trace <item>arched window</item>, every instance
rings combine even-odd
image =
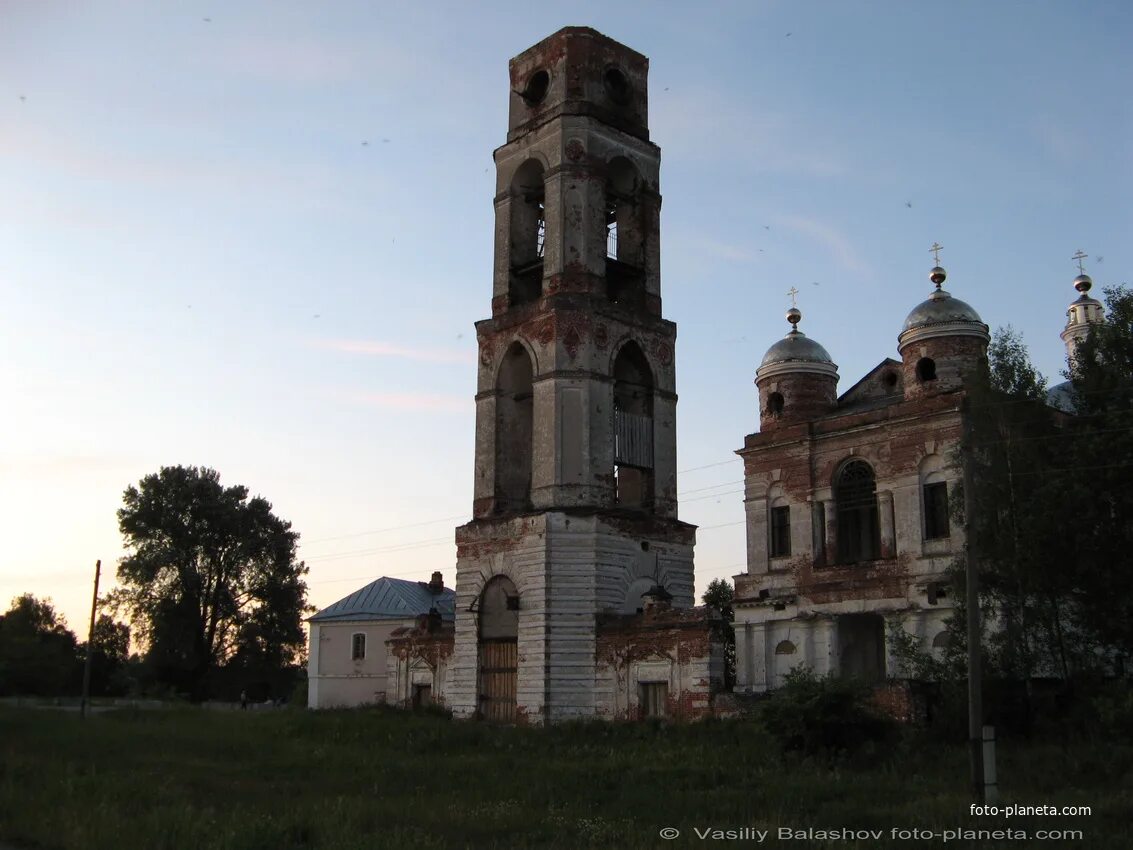
[[[880,555],[880,531],[875,476],[869,464],[861,460],[853,460],[843,466],[838,474],[835,489],[837,520],[837,538],[839,563],[851,563],[878,559]]]
[[[767,412],[772,415],[776,416],[782,413],[785,405],[784,396],[778,392],[771,392],[767,398]]]
[[[796,645],[792,642],[788,640],[783,640],[776,645],[775,652],[776,655],[793,655],[797,650]]]
[[[768,554],[770,558],[780,558],[789,556],[791,552],[791,509],[780,484],[773,484],[768,493]]]
[[[936,380],[937,376],[936,366],[935,362],[932,358],[924,357],[918,361],[915,368],[917,377],[919,381],[924,382]]]
[[[607,267],[606,271],[608,296],[612,302],[631,307],[640,307],[644,296],[644,242],[639,199],[641,180],[636,167],[625,157],[616,157],[608,163],[605,199],[605,216]]]
[[[495,469],[496,473],[495,506],[497,512],[521,511],[530,508],[533,445],[533,370],[530,355],[520,342],[514,342],[504,355],[497,379]]]
[[[360,661],[365,659],[366,655],[366,633],[354,633],[352,637],[351,659],[355,661]]]
[[[509,301],[512,306],[529,303],[538,299],[542,293],[543,261],[545,237],[545,207],[544,170],[540,162],[533,159],[527,161],[515,172],[510,189],[511,223]]]
[[[614,362],[614,470],[616,490],[616,501],[619,506],[649,508],[653,503],[653,384],[652,371],[646,358],[636,342],[630,341],[621,348]]]
[[[945,474],[945,462],[939,454],[931,454],[923,458],[919,466],[923,523],[922,527],[924,540],[936,540],[950,537],[949,505],[948,486]]]

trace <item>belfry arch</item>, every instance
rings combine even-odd
[[[654,475],[654,430],[653,411],[654,379],[649,363],[639,345],[631,340],[622,346],[614,361],[614,472],[617,504],[622,507],[649,508],[653,507]]]
[[[510,224],[509,306],[518,306],[535,301],[542,295],[543,264],[546,232],[544,169],[542,163],[535,159],[529,159],[516,170],[509,189],[511,217]]]
[[[516,341],[506,350],[499,369],[496,388],[496,446],[495,469],[496,473],[495,504],[497,512],[526,510],[530,506],[533,450],[533,368],[530,354],[520,342]]]

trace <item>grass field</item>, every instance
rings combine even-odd
[[[1001,745],[999,768],[1004,803],[1092,806],[1092,815],[1080,817],[974,817],[969,814],[966,752],[962,746],[938,744],[924,733],[908,734],[896,745],[832,763],[785,757],[754,721],[709,722],[688,726],[585,724],[542,730],[454,722],[436,714],[415,715],[377,709],[339,712],[208,712],[189,709],[107,712],[84,721],[72,712],[0,708],[0,843],[19,848],[67,848],[71,850],[283,850],[287,848],[475,848],[842,847],[1133,847],[1133,746],[1128,742],[1061,746],[1053,741]],[[968,841],[893,837],[891,829],[1027,829],[1030,839]],[[777,828],[882,829],[882,839],[819,841],[779,839]],[[762,845],[754,832],[735,840],[699,839],[695,829],[771,829]],[[1082,829],[1082,839],[1039,842],[1032,835],[1037,830]],[[682,830],[679,838],[667,841],[658,836],[662,826]]]

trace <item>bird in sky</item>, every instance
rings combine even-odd
[[[912,203],[907,201],[906,200],[905,205],[908,208],[912,208]]]
[[[203,22],[210,23],[211,23],[211,18],[207,17],[203,17],[205,18],[202,18]]]

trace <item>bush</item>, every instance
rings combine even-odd
[[[829,755],[856,750],[866,743],[887,741],[895,731],[895,723],[877,712],[870,703],[870,687],[859,681],[828,676],[819,678],[807,667],[797,667],[787,674],[785,684],[760,705],[759,715],[765,727],[785,752],[798,751],[808,755]]]

